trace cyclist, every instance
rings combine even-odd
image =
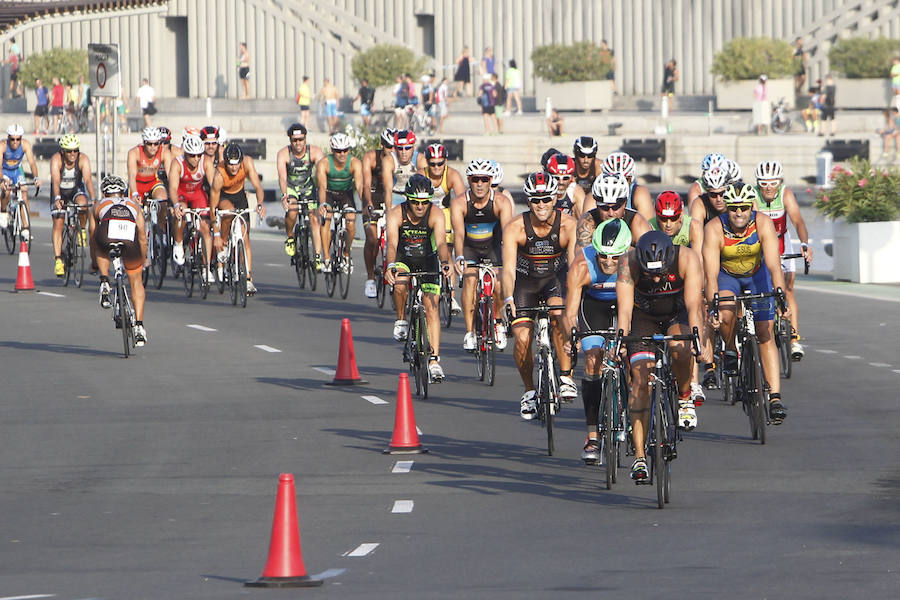
[[[590,199],[595,206],[584,212],[578,222],[576,237],[576,247],[583,248],[591,245],[594,231],[602,222],[610,219],[619,218],[624,220],[631,230],[633,240],[637,240],[652,228],[645,218],[634,209],[627,207],[627,200],[629,192],[629,185],[627,180],[620,172],[600,175],[594,182]]]
[[[729,177],[729,183],[743,182],[742,170],[739,164],[735,161],[731,159],[726,158],[725,162]]]
[[[162,126],[157,128],[159,131],[161,136],[160,143],[163,150],[167,151],[172,159],[174,159],[173,147],[171,142],[172,134],[171,130],[166,127]],[[170,165],[165,165],[164,163],[160,163],[157,175],[158,179],[162,182],[166,190],[168,190],[168,172]]]
[[[213,170],[218,167],[222,157],[221,155],[224,142],[220,135],[220,128],[208,124],[201,129],[200,136],[204,144],[204,154],[205,168]]]
[[[286,255],[293,257],[296,252],[293,231],[298,217],[299,206],[291,206],[291,203],[306,203],[308,209],[313,238],[314,247],[316,255],[321,255],[321,233],[318,212],[317,214],[318,202],[315,189],[315,179],[313,175],[315,165],[324,155],[321,149],[307,142],[307,129],[302,124],[294,123],[287,128],[289,143],[279,151],[276,157],[276,164],[282,200],[282,205],[285,210],[285,224],[286,238],[284,244]]]
[[[323,251],[327,257],[331,241],[331,215],[334,210],[340,210],[346,207],[354,210],[346,216],[348,239],[352,242],[355,236],[355,207],[354,191],[359,198],[363,195],[363,177],[361,160],[350,156],[351,140],[345,133],[333,133],[330,138],[331,153],[316,163],[316,173],[319,201],[319,215],[322,222],[321,233]],[[326,273],[331,271],[330,260],[325,258],[321,270]],[[317,258],[317,269],[320,262]]]
[[[465,193],[466,189],[459,171],[447,164],[448,158],[448,153],[444,145],[437,142],[426,147],[423,158],[420,154],[419,160],[426,164],[419,166],[418,173],[428,177],[434,188],[434,195],[433,202],[443,210],[447,227],[446,240],[449,248],[453,248],[453,232],[451,228],[451,200],[455,197]],[[451,305],[450,309],[453,314],[458,314],[461,308],[455,296],[455,290],[457,286],[456,271],[451,271]]]
[[[632,242],[632,233],[623,219],[610,219],[600,224],[593,233],[591,245],[582,248],[578,251],[568,273],[566,299],[566,330],[567,337],[573,326],[583,330],[615,329],[616,305],[616,280],[618,268],[618,258],[629,250]],[[581,458],[591,465],[598,460],[600,447],[598,439],[599,412],[601,401],[601,383],[602,363],[605,340],[602,336],[589,336],[581,339],[581,347],[585,354],[585,376],[582,382],[582,393],[587,429],[587,437]]]
[[[590,136],[581,136],[575,139],[573,149],[575,164],[575,168],[574,179],[576,184],[582,188],[582,198],[591,192],[592,185],[596,178],[602,171],[602,161],[597,158],[598,145],[595,139]]]
[[[85,208],[94,196],[91,166],[88,156],[80,152],[80,139],[74,134],[65,134],[58,142],[60,150],[52,156],[50,163],[51,193],[53,200],[51,204],[51,215],[53,219],[52,232],[52,241],[55,259],[54,273],[59,277],[65,276],[65,266],[61,257],[61,250],[66,211],[64,207],[65,203],[74,201]],[[80,214],[81,226],[86,227],[88,218],[87,214]],[[83,245],[86,240],[82,239],[80,241]]]
[[[385,277],[387,285],[392,285],[397,315],[392,335],[396,341],[404,341],[408,333],[408,324],[405,313],[408,290],[407,285],[409,272],[449,272],[449,256],[444,233],[446,229],[443,211],[435,209],[432,201],[433,187],[427,177],[415,173],[406,184],[406,201],[390,209],[387,214],[386,222],[388,266]],[[441,331],[438,308],[438,295],[440,291],[439,275],[420,277],[427,323],[428,335],[432,351],[429,361],[429,374],[431,381],[438,383],[445,377],[440,364],[440,335]]]
[[[717,292],[725,300],[747,289],[752,293],[771,293],[774,287],[784,289],[784,277],[781,269],[778,236],[775,226],[768,216],[752,209],[757,197],[754,187],[741,183],[728,185],[724,195],[728,212],[706,224],[703,251],[706,274],[706,297],[710,303]],[[773,333],[774,302],[770,299],[753,301],[753,307],[756,334],[759,341],[762,364],[770,391],[769,415],[774,424],[780,424],[786,416],[786,411],[781,401],[779,359]],[[737,372],[737,357],[735,337],[735,309],[733,301],[720,304],[720,316],[713,326],[721,325],[726,345],[724,368],[727,373]],[[782,315],[790,319],[790,306]]]
[[[109,257],[110,243],[115,242],[124,242],[122,260],[127,273],[134,305],[136,321],[134,331],[136,346],[141,347],[147,343],[147,334],[143,323],[145,299],[145,291],[141,274],[147,254],[147,243],[143,213],[137,200],[127,198],[128,186],[123,178],[116,175],[106,175],[101,182],[100,189],[103,198],[93,206],[90,212],[91,228],[91,247],[99,268],[100,278],[100,303],[103,308],[111,308],[109,273],[110,261]]]
[[[169,147],[174,159],[175,158],[184,155],[182,147],[185,139],[188,135],[195,135],[200,138],[201,134],[201,129],[194,127],[185,127],[182,131],[182,146],[175,145],[173,144]]]
[[[516,315],[516,307],[534,307],[543,301],[548,305],[562,306],[565,270],[575,257],[575,218],[555,209],[555,199],[558,188],[558,180],[543,171],[529,174],[523,187],[531,210],[522,214],[522,218],[513,218],[503,230],[503,257],[502,286],[506,304],[513,317],[511,325],[515,340],[514,356],[525,390],[520,400],[520,416],[526,420],[534,419],[536,412],[532,345],[533,335],[533,318],[529,314]],[[552,314],[553,328],[553,339],[560,365],[560,396],[568,402],[579,394],[572,378],[571,359],[564,351],[563,315],[557,310]]]
[[[687,205],[691,211],[694,205],[695,199],[701,195],[706,193],[707,189],[704,183],[704,177],[705,173],[715,166],[721,167],[728,160],[722,153],[709,153],[701,160],[701,176],[690,185],[687,196]]]
[[[637,183],[635,177],[635,162],[631,156],[624,152],[613,152],[603,161],[602,170],[603,174],[620,173],[625,177],[629,185],[628,207],[638,211],[647,221],[654,216],[654,204],[649,191],[646,187]],[[586,199],[584,210],[591,208],[589,199]]]
[[[495,169],[488,160],[474,159],[467,164],[466,173],[470,186],[468,190],[453,197],[450,208],[456,259],[456,270],[463,279],[462,305],[466,331],[463,342],[463,349],[470,352],[475,350],[477,340],[474,328],[475,296],[477,268],[474,264],[481,260],[489,260],[494,267],[497,274],[501,274],[501,254],[500,247],[502,230],[515,215],[505,197],[494,192],[491,186]],[[498,351],[505,349],[507,341],[501,313],[496,312],[495,340]],[[500,285],[494,285],[494,307],[502,306]]]
[[[183,139],[182,146],[183,154],[173,161],[169,173],[169,196],[174,202],[173,211],[176,218],[173,251],[173,259],[177,265],[185,265],[185,256],[183,244],[185,224],[184,215],[184,208],[199,209],[209,208],[209,198],[205,188],[210,184],[214,170],[207,167],[204,158],[204,144],[199,136],[188,134]],[[212,237],[210,233],[209,215],[205,214],[196,224],[205,242],[207,264],[211,265]],[[209,280],[214,279],[210,268]]]
[[[812,261],[812,249],[808,243],[808,231],[797,201],[793,193],[784,183],[782,165],[778,161],[766,160],[760,162],[755,169],[755,176],[757,182],[755,208],[772,219],[779,237],[779,251],[783,254],[793,252],[793,243],[790,232],[787,227],[787,217],[791,219],[800,241],[801,253],[806,261]],[[796,265],[795,260],[786,260],[781,262],[781,268],[784,274],[786,299],[791,309],[791,351],[792,359],[796,361],[803,358],[804,350],[799,341],[799,325],[798,306],[794,292]]]
[[[498,162],[494,160],[489,160],[494,170],[491,186],[495,193],[496,194],[502,194],[509,202],[511,210],[515,211],[515,203],[512,194],[506,189],[502,185],[504,177],[504,171],[502,165]]]
[[[364,290],[365,297],[372,298],[377,296],[374,268],[380,242],[377,227],[378,219],[372,214],[373,210],[385,210],[383,179],[382,180],[382,160],[393,152],[393,147],[395,130],[388,128],[382,131],[380,138],[380,148],[367,151],[362,158],[363,182],[363,224],[365,229],[366,239],[364,249],[364,258],[367,274]]]
[[[392,205],[396,205],[405,201],[405,186],[409,179],[419,169],[419,152],[415,150],[416,136],[411,130],[397,130],[394,136],[393,152],[382,159],[382,174],[383,190],[392,190]]]
[[[628,334],[638,336],[687,334],[695,327],[703,335],[702,293],[703,273],[698,253],[687,247],[674,245],[670,237],[663,232],[653,231],[641,237],[634,248],[620,259],[616,285],[618,309],[618,327]],[[654,365],[654,352],[639,343],[629,343],[627,347],[631,376],[629,404],[635,453],[631,476],[637,483],[648,477],[645,452],[645,442],[650,419],[649,408],[649,388],[650,372]],[[669,343],[672,368],[678,386],[679,402],[677,421],[679,428],[691,430],[697,426],[697,417],[691,397],[691,371],[693,359],[690,342],[682,341]],[[701,344],[701,352],[704,359],[709,359],[710,350]]]
[[[234,216],[223,216],[220,226],[216,224],[217,209],[228,210],[248,209],[249,205],[244,182],[249,179],[256,195],[256,210],[261,220],[265,217],[264,194],[253,159],[245,155],[239,145],[233,142],[224,145],[222,161],[214,174],[210,188],[209,203],[211,211],[211,222],[213,226],[213,243],[221,262],[227,259],[225,248]],[[252,279],[252,250],[249,238],[249,218],[242,237],[246,248],[247,272],[247,295],[254,295],[257,289]]]
[[[574,193],[579,186],[573,181],[575,171],[575,162],[573,158],[563,153],[558,153],[548,159],[546,171],[557,180],[558,184],[555,199],[555,208],[578,219],[582,211],[582,204],[574,202]]]
[[[8,218],[7,207],[10,197],[10,186],[23,181],[24,175],[22,164],[23,157],[28,160],[35,186],[39,186],[40,182],[38,175],[37,166],[30,141],[24,139],[24,127],[17,123],[7,127],[7,139],[0,142],[0,148],[2,148],[2,189],[0,193],[0,229],[8,227]],[[22,236],[28,235],[30,219],[27,186],[22,186],[19,191],[19,196],[22,204],[20,208],[22,217],[23,229]]]
[[[162,146],[163,133],[157,128],[149,127],[142,130],[142,144],[131,148],[127,154],[127,164],[129,184],[131,196],[140,206],[147,198],[162,199],[168,198],[166,188],[159,176],[160,171],[171,168],[172,157],[170,152]],[[166,221],[164,217],[166,210],[161,204],[158,221],[164,229]]]
[[[699,196],[694,201],[690,206],[690,215],[693,221],[703,223],[704,227],[700,232],[700,236],[693,240],[695,248],[703,248],[705,232],[705,225],[719,216],[727,212],[727,206],[724,200],[723,196],[729,183],[729,174],[727,170],[727,166],[724,161],[720,164],[715,164],[704,172],[701,178],[705,191]]]

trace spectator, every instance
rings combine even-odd
[[[136,92],[143,117],[145,127],[151,127],[151,121],[150,117],[157,112],[155,105],[155,101],[156,97],[154,88],[151,87],[147,78],[142,78],[141,85]]]
[[[77,88],[63,79],[65,93],[64,110],[68,126],[74,128],[75,120],[75,109],[78,102],[78,93]]]
[[[47,88],[40,79],[36,79],[35,84],[36,104],[34,112],[34,130],[35,134],[46,134],[49,127],[49,93]]]
[[[239,72],[239,76],[242,86],[242,97],[247,100],[250,96],[249,70],[250,64],[250,55],[245,41],[239,44],[239,57],[238,62]]]
[[[492,47],[485,47],[483,55],[481,62],[481,69],[482,75],[486,74],[491,75],[495,74],[495,59],[493,55]]]
[[[402,74],[396,78],[396,83],[394,87],[394,107],[395,121],[394,125],[395,129],[401,130],[406,129],[407,122],[406,107],[409,103],[410,94],[408,84]]]
[[[675,82],[677,82],[679,78],[679,74],[676,61],[673,57],[666,64],[664,68],[664,75],[662,87],[662,96],[674,97],[675,89]]]
[[[84,110],[89,108],[91,103],[90,84],[86,82],[84,75],[79,76],[78,94],[78,104],[80,109]]]
[[[764,74],[759,77],[759,83],[754,89],[754,101],[752,113],[752,125],[755,126],[757,135],[761,135],[768,132],[769,121],[771,116],[771,109],[768,99],[767,76]]]
[[[324,103],[325,111],[325,115],[327,119],[329,130],[329,135],[335,134],[338,130],[339,119],[338,112],[338,103],[340,96],[339,92],[335,86],[331,83],[330,79],[324,78],[323,87],[319,94],[320,100]]]
[[[416,91],[415,83],[410,73],[404,73],[404,80],[407,87],[408,95],[408,104],[418,105],[419,101],[419,98]]]
[[[120,95],[115,100],[115,112],[117,116],[120,130],[121,133],[128,133],[127,124],[127,113],[129,112],[128,103],[128,98],[124,88],[120,88]]]
[[[492,131],[491,124],[493,121],[495,129],[499,126],[496,119],[496,115],[494,105],[494,88],[491,82],[491,76],[486,73],[482,75],[483,82],[479,89],[478,102],[481,106],[485,130],[485,135],[491,135]]]
[[[892,103],[900,108],[900,55],[894,55],[890,72],[892,83],[892,88],[894,96]]]
[[[794,81],[795,93],[799,93],[803,88],[806,81],[806,72],[808,61],[808,56],[803,46],[803,39],[799,37],[795,39],[795,49],[793,55],[794,60],[796,64],[796,69],[794,77]]]
[[[600,54],[611,64],[610,70],[606,75],[606,79],[610,81],[612,89],[614,94],[617,94],[615,84],[615,58],[614,51],[609,48],[606,40],[602,40],[600,50]]]
[[[880,134],[883,140],[883,153],[879,160],[882,161],[887,160],[889,153],[889,148],[891,141],[893,141],[894,151],[898,152],[898,137],[900,137],[898,126],[900,126],[900,110],[896,106],[883,112],[885,120],[884,128],[877,130],[877,133]]]
[[[57,134],[60,130],[60,124],[63,113],[66,95],[64,87],[58,77],[53,77],[50,95],[50,114],[53,118],[53,132]]]
[[[11,45],[8,56],[5,62],[10,65],[9,97],[12,98],[18,97],[18,73],[20,65],[20,60],[18,55],[14,49],[14,40],[12,45]]]
[[[836,88],[834,80],[830,73],[826,75],[825,84],[821,96],[822,110],[821,108],[822,118],[822,124],[819,134],[824,135],[825,123],[830,121],[830,130],[829,135],[834,137],[836,128],[835,119],[835,104]]]
[[[352,102],[356,102],[357,98],[360,102],[360,113],[364,126],[368,128],[371,124],[371,117],[374,106],[374,99],[375,89],[370,86],[367,79],[363,79],[357,95]]]
[[[809,98],[809,102],[807,107],[800,112],[807,132],[811,133],[815,133],[819,131],[820,108],[821,104],[820,90],[817,86],[810,89],[811,94]]]
[[[436,100],[438,107],[438,114],[439,118],[438,127],[438,133],[443,133],[443,124],[449,113],[448,106],[449,86],[447,78],[444,77],[437,89],[436,96]]]
[[[421,79],[422,84],[421,93],[421,100],[423,108],[428,118],[429,126],[429,131],[432,132],[436,129],[436,116],[437,112],[436,95],[436,91],[432,83],[432,76],[428,74],[424,74]]]
[[[563,134],[564,118],[559,115],[557,109],[551,108],[550,115],[547,119],[548,132],[550,136],[560,136]]]
[[[501,83],[500,83],[498,75],[495,73],[491,75],[491,81],[493,88],[493,94],[495,117],[495,121],[499,135],[503,133],[502,119],[503,113],[507,100],[507,92]]]
[[[471,95],[471,58],[469,48],[465,46],[456,61],[456,69],[454,79],[456,86],[452,94],[457,97],[461,96],[460,91],[461,87],[464,91],[465,95]]]
[[[513,99],[517,106],[517,115],[522,115],[522,108],[521,95],[523,80],[521,71],[517,67],[515,59],[510,59],[508,68],[505,73],[505,87],[507,95],[506,104],[506,110],[505,115],[509,117]]]
[[[302,82],[299,87],[296,100],[300,111],[300,122],[304,127],[308,129],[309,115],[309,110],[311,102],[312,94],[309,84],[309,76],[303,75]]]

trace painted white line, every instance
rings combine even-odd
[[[359,557],[366,556],[377,548],[381,543],[363,543],[353,550],[343,555],[349,557]]]
[[[391,472],[394,473],[409,473],[414,464],[414,461],[397,461],[394,465]]]
[[[330,376],[334,376],[337,372],[333,369],[320,367],[313,367],[314,369],[315,370],[326,375]]]
[[[42,291],[38,291],[37,294],[57,298],[64,298],[65,296],[66,295],[55,293]],[[40,597],[42,596],[37,596]]]
[[[899,374],[900,374],[900,369],[894,369],[891,371]]]
[[[854,360],[858,360],[862,358],[861,356],[855,355],[845,355],[843,356],[845,359]]]
[[[255,348],[271,353],[278,353],[282,352],[282,351],[276,348],[266,345],[254,345]]]
[[[36,595],[10,596],[0,598],[0,600],[28,600],[44,598],[48,598],[55,597],[55,594],[38,594]]]
[[[376,396],[366,395],[360,397],[375,405],[380,405],[387,404],[389,403]]]
[[[870,362],[869,365],[875,367],[884,368],[888,368],[892,366],[892,365],[886,363],[874,362]]]
[[[311,576],[315,579],[324,579],[336,577],[346,572],[346,569],[336,568],[331,568],[333,569],[328,569],[320,573]]]
[[[412,513],[414,506],[414,500],[396,500],[394,504],[391,513]]]
[[[837,350],[827,349],[816,349],[817,352],[825,354],[837,354]]]
[[[820,293],[825,293],[829,294],[862,298],[868,300],[878,300],[890,302],[900,302],[900,297],[876,297],[863,293],[849,291],[830,289],[826,287],[799,285],[795,284],[794,288],[797,290]]]
[[[416,425],[417,434],[419,435],[423,435],[423,433],[419,427],[417,426]]]
[[[284,266],[283,264],[275,263],[264,263],[265,266],[272,267],[280,267]]]
[[[196,324],[187,324],[186,327],[206,332],[213,332],[217,331],[217,329],[208,327],[202,325]]]

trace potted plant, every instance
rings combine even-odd
[[[753,91],[760,75],[766,74],[768,78],[769,99],[773,104],[783,97],[789,109],[793,107],[795,99],[792,74],[797,70],[793,60],[791,46],[786,41],[763,37],[757,38],[735,38],[730,41],[715,55],[711,71],[716,76],[715,91],[717,108],[721,110],[751,109],[754,101]]]
[[[900,210],[900,174],[895,171],[873,166],[869,160],[854,158],[844,167],[836,165],[830,176],[833,188],[818,191],[815,207],[833,220],[833,278],[839,280],[847,280],[862,283],[885,283],[900,282]]]
[[[610,53],[590,42],[578,42],[571,45],[546,45],[535,48],[531,55],[534,70],[537,80],[535,84],[535,95],[539,106],[547,98],[551,99],[552,106],[560,110],[579,110],[584,111],[610,109],[612,105],[612,82],[606,78],[613,68]]]
[[[836,105],[841,108],[874,109],[882,109],[889,105],[893,93],[891,88],[890,71],[893,56],[900,51],[900,40],[880,38],[876,39],[854,38],[840,40],[830,48],[828,56],[831,70],[844,76],[835,79],[836,89]]]

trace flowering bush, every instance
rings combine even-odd
[[[868,222],[889,221],[897,219],[900,212],[900,175],[895,171],[872,166],[869,160],[852,158],[847,167],[835,166],[830,176],[834,187],[830,189],[823,189],[818,192],[815,206],[824,214],[834,219],[843,218],[850,222]]]
[[[350,124],[346,125],[344,133],[346,133],[351,141],[351,156],[355,157],[361,160],[367,151],[381,148],[380,134],[380,130],[370,129],[364,127],[358,128]]]

